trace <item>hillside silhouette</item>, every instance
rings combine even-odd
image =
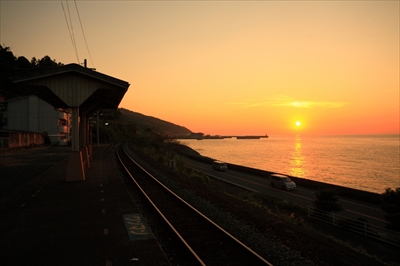
[[[123,108],[118,108],[124,118],[120,118],[135,124],[137,131],[143,131],[150,130],[153,132],[165,135],[188,135],[192,132],[188,129],[182,126],[177,125],[151,116],[147,116],[140,113],[131,111]]]

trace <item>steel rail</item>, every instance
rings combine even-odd
[[[121,159],[118,147],[117,146],[116,152],[117,150],[117,156],[121,165],[122,165],[126,172],[130,177],[131,179],[136,185],[143,195],[168,225],[176,235],[187,248],[189,251],[201,265],[206,265],[197,254],[190,246],[175,228],[165,216],[159,209],[142,188],[136,180],[131,174],[127,167],[126,166]],[[123,152],[124,150],[125,155],[127,155],[129,159],[143,170],[149,175],[153,178],[153,177],[138,164],[129,156],[125,150],[125,147],[123,147]]]
[[[146,175],[156,182],[167,191],[177,199],[191,209],[208,222],[222,232],[227,236],[249,252],[263,263],[266,265],[272,266],[272,264],[266,260],[243,243],[224,229],[191,205],[163,184],[130,156],[126,150],[126,145],[124,145],[123,148],[124,155],[128,157],[130,161],[143,171]],[[139,184],[135,179],[122,161],[121,157],[119,153],[119,149],[117,149],[117,155],[120,162],[122,166],[144,196],[159,214],[187,248],[201,265],[206,265],[200,257],[186,241],[156,205],[150,198]]]

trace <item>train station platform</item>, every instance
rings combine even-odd
[[[104,265],[109,266],[118,265],[169,265],[169,263],[136,207],[114,165],[110,146],[93,147],[93,159],[89,169],[85,170],[86,180],[81,182],[66,182],[65,177],[68,164],[66,159],[47,170],[27,183],[23,193],[13,197],[6,197],[0,200],[0,265]]]

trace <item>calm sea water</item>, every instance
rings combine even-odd
[[[382,194],[388,186],[393,189],[400,186],[400,135],[382,135],[314,136],[298,136],[271,136],[266,139],[249,139],[239,140],[235,139],[178,140],[205,156],[231,163],[289,175],[323,182]]]

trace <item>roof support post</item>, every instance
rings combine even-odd
[[[71,148],[73,152],[79,151],[79,107],[73,107],[72,110],[71,132]]]
[[[72,107],[72,121],[71,128],[72,132],[71,141],[71,148],[72,150],[68,158],[68,164],[67,169],[66,182],[85,181],[85,175],[83,161],[82,154],[79,148],[80,139],[79,136],[79,107]]]
[[[99,120],[100,112],[101,111],[98,111],[96,116],[97,122],[96,120],[96,125],[97,141],[97,148],[99,148],[99,141],[100,137],[99,130],[100,118]]]
[[[80,118],[80,122],[79,129],[81,134],[80,135],[79,142],[79,146],[83,148],[86,147],[87,143],[87,120],[86,113],[82,112],[81,113]]]

